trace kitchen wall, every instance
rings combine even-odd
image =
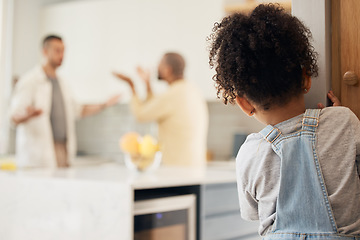
[[[135,66],[139,64],[154,71],[162,54],[167,51],[177,51],[183,54],[187,62],[186,75],[188,79],[198,85],[206,99],[215,100],[215,91],[209,81],[212,73],[208,65],[208,55],[206,38],[210,33],[214,22],[220,20],[224,14],[223,0],[200,0],[196,1],[188,0],[179,1],[173,0],[156,0],[152,1],[142,0],[38,0],[14,0],[14,41],[13,76],[20,76],[41,61],[41,55],[40,42],[44,35],[51,33],[59,34],[64,37],[66,48],[65,59],[62,67],[59,71],[66,79],[78,101],[84,103],[93,103],[103,101],[111,95],[118,92],[123,92],[122,100],[126,101],[128,94],[123,84],[115,80],[111,74],[113,70],[121,71],[133,77],[136,85],[139,80],[135,71]],[[160,91],[164,88],[160,86]]]
[[[13,44],[12,70],[13,76],[20,76],[40,62],[41,58],[41,38],[39,38],[40,32],[40,13],[42,8],[52,4],[71,1],[83,1],[81,0],[12,0],[13,4],[13,32],[12,36]]]
[[[93,155],[100,156],[107,159],[122,161],[123,157],[118,145],[119,140],[122,135],[130,131],[135,131],[142,135],[146,134],[150,134],[157,137],[157,127],[155,123],[149,123],[143,124],[137,123],[131,113],[127,104],[119,104],[107,109],[100,114],[81,119],[77,123],[76,127],[77,129],[78,155]],[[234,134],[242,134],[246,135],[250,133],[260,131],[264,126],[253,118],[246,116],[237,106],[229,105],[225,105],[219,101],[212,101],[207,103],[209,111],[209,127],[207,144],[214,160],[230,160],[233,156]],[[15,129],[11,130],[9,145],[10,154],[15,154]]]
[[[124,132],[133,129],[141,132],[145,132],[149,131],[156,132],[156,128],[152,125],[132,125],[134,122],[127,108],[127,104],[121,104],[96,116],[81,120],[78,124],[79,144],[79,149],[80,153],[98,154],[103,150],[103,154],[116,158],[120,153],[117,147],[117,140]],[[28,70],[36,64],[40,62],[40,53],[41,17],[41,8],[57,3],[71,2],[68,0],[13,0],[14,6],[13,49],[12,60],[12,76],[19,76]],[[320,53],[319,58],[320,65],[319,80],[315,79],[313,88],[308,96],[307,101],[307,106],[314,106],[319,100],[324,101],[326,92],[329,88],[329,73],[328,62],[331,58],[328,50],[330,41],[328,27],[329,22],[328,13],[329,0],[321,0],[317,1],[307,0],[293,0],[293,14],[299,17],[311,28],[314,36],[316,50]],[[236,107],[228,106],[223,106],[220,102],[212,101],[208,103],[210,114],[210,125],[208,142],[209,150],[214,151],[214,158],[219,159],[227,159],[231,157],[232,149],[233,134],[237,132],[248,132],[257,131],[263,127],[242,114]],[[200,6],[191,4],[190,7],[197,7],[197,11],[201,14],[205,8],[209,13],[210,9],[215,9],[214,5],[205,4]],[[10,152],[14,153],[14,130],[12,130],[10,137],[9,146]],[[223,0],[225,4],[243,2],[246,0]],[[89,1],[91,0],[71,0],[72,2]],[[100,129],[104,129],[104,133],[101,133]],[[220,15],[219,9],[215,11]],[[221,7],[221,3],[215,7]],[[74,92],[79,91],[75,89]]]
[[[180,2],[170,1],[177,5],[177,14],[184,12],[183,17],[177,16],[184,21],[173,21],[174,26],[179,32],[179,39],[181,47],[187,56],[189,72],[194,74],[193,78],[189,77],[204,91],[204,95],[213,100],[208,104],[210,113],[210,125],[208,142],[209,148],[215,159],[228,159],[232,156],[233,134],[239,132],[248,132],[259,128],[249,123],[249,118],[243,115],[237,108],[230,106],[224,106],[220,103],[215,101],[215,91],[209,79],[212,74],[207,66],[206,37],[211,31],[211,27],[214,21],[221,19],[223,12],[223,0],[201,1],[194,2],[189,0]],[[89,0],[13,0],[14,8],[14,14],[12,40],[13,44],[12,61],[12,76],[17,77],[23,74],[35,65],[41,62],[41,56],[40,41],[46,31],[50,31],[52,26],[60,26],[58,20],[61,24],[61,15],[65,9],[75,10],[84,6],[90,8],[98,3],[107,1]],[[136,124],[126,104],[120,104],[99,115],[80,120],[77,125],[79,154],[87,154],[100,155],[114,159],[122,158],[118,146],[118,138],[127,131],[133,130],[143,133],[156,133],[156,126],[152,124]],[[91,91],[88,77],[84,77],[73,82],[69,81],[72,86],[77,99],[84,103],[97,102],[104,99],[104,79]],[[67,57],[64,62],[62,69],[74,65],[73,61],[83,53],[77,53],[79,49],[67,44]],[[162,9],[152,9],[157,17],[149,20],[148,24],[156,22],[158,18],[163,20],[169,17],[165,13],[161,14]],[[138,33],[141,22],[134,23],[120,21],[121,24],[110,24],[110,30],[117,26],[125,31],[126,24],[135,24]],[[194,42],[200,46],[202,61],[191,56]],[[14,141],[15,129],[12,129],[9,140],[9,152],[13,154],[15,150]],[[139,6],[133,16],[149,16],[149,10]],[[156,0],[153,5],[160,7],[162,2],[166,2],[165,6],[170,7],[174,11],[168,0]],[[202,18],[195,20],[189,15],[202,13]],[[111,4],[120,4],[125,1],[106,0]],[[75,71],[75,73],[84,76],[88,73],[83,71]],[[193,25],[195,29],[187,31],[185,27]],[[201,69],[197,72],[196,67],[202,62]],[[96,39],[100,39],[100,34],[95,34]],[[106,29],[102,29],[103,33],[110,33]],[[65,11],[66,18],[72,17]],[[124,88],[122,92],[127,93],[128,89]],[[145,61],[149,61],[149,52]],[[91,57],[96,53],[92,50]],[[209,71],[203,76],[204,70]],[[87,11],[82,16],[87,17]],[[194,38],[199,41],[189,41]],[[82,87],[87,84],[86,90]],[[188,32],[189,36],[182,34]],[[146,3],[139,0],[138,3]],[[206,8],[206,14],[202,11]],[[44,23],[44,19],[49,20]],[[104,5],[100,6],[107,9]]]
[[[209,151],[213,152],[215,160],[227,160],[233,157],[233,150],[235,134],[247,135],[251,133],[260,131],[264,126],[252,117],[249,117],[243,113],[239,107],[235,105],[225,105],[219,101],[214,102],[208,102],[209,114],[208,148]]]
[[[331,88],[331,8],[330,10],[331,0],[323,0],[319,1],[307,0],[292,0],[292,14],[300,19],[311,30],[313,38],[313,45],[318,55],[319,76],[312,78],[312,86],[310,92],[305,95],[305,103],[307,108],[317,108],[317,103],[321,102],[326,105],[328,102],[326,95]]]
[[[157,127],[155,123],[143,124],[136,123],[135,119],[130,112],[127,104],[120,104],[106,110],[100,114],[79,120],[77,124],[78,148],[78,153],[88,155],[97,155],[114,160],[122,160],[122,155],[118,145],[119,138],[128,131],[135,131],[143,135],[146,134],[157,135]],[[259,123],[254,119],[249,117],[242,113],[238,107],[229,105],[227,107],[220,102],[208,102],[209,116],[208,150],[211,151],[215,160],[228,160],[232,157],[234,140],[234,134],[238,133],[245,134],[258,131],[262,129],[263,125]]]
[[[42,9],[49,8],[54,4],[70,2],[72,3],[79,2],[92,2],[89,0],[9,0],[1,2],[12,2],[14,11],[13,28],[13,33],[7,37],[13,39],[13,56],[6,59],[12,62],[12,75],[17,76],[21,75],[40,61],[40,42],[42,28],[41,25]],[[315,107],[318,102],[326,102],[326,92],[331,88],[330,83],[331,76],[330,65],[331,58],[330,45],[330,4],[331,0],[320,0],[316,1],[310,0],[292,0],[292,14],[300,18],[311,29],[314,39],[314,46],[319,54],[319,63],[320,69],[318,78],[313,79],[313,84],[312,89],[306,97],[306,103],[307,107]],[[219,0],[217,1],[208,1],[203,4],[194,4],[190,0],[189,8],[200,13],[205,9],[207,14],[211,12],[215,14],[214,17],[221,16],[222,6],[243,3],[248,0]],[[210,86],[206,85],[205,95],[212,97],[213,93]],[[74,92],[79,94],[79,98],[87,99],[87,96],[81,96],[82,92],[75,89]],[[135,16],[139,16],[139,11]],[[9,82],[12,77],[8,77]],[[266,0],[258,0],[262,2]]]
[[[12,42],[13,2],[10,0],[1,0],[0,3],[0,116],[6,116],[8,103],[10,95],[11,90],[10,81],[7,79],[11,79],[12,71],[11,73],[12,46]],[[5,154],[7,149],[8,135],[8,122],[6,117],[0,117],[0,154]]]

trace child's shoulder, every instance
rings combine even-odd
[[[263,140],[263,138],[261,134],[259,133],[252,133],[248,135],[245,141],[241,146],[238,152],[237,157],[237,162],[243,162],[254,155],[254,153],[258,150],[258,146],[260,145]]]
[[[349,108],[342,106],[338,106],[334,107],[327,107],[322,109],[321,112],[322,114],[326,113],[327,114],[338,113],[351,114],[352,112]]]
[[[254,169],[260,170],[258,168],[262,166],[270,164],[271,160],[277,157],[274,151],[273,151],[270,143],[266,141],[260,133],[251,133],[247,138],[243,145],[241,147],[236,158],[237,169],[241,172],[247,172],[246,176],[251,172],[258,172]]]
[[[336,125],[337,124],[341,123],[341,125],[345,124],[346,123],[358,123],[358,119],[356,116],[349,108],[341,106],[336,106],[338,107],[328,107],[321,110],[320,117],[320,122],[322,123],[331,122]]]
[[[247,152],[253,150],[253,149],[258,147],[264,140],[263,136],[259,133],[261,132],[256,132],[258,133],[252,133],[248,135],[245,141],[241,147],[239,151],[239,154],[243,151]]]

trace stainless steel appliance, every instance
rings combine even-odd
[[[136,201],[134,211],[134,240],[195,240],[196,228],[196,198],[194,194],[187,195],[184,195],[146,200]]]

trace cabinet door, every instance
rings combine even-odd
[[[237,186],[235,182],[231,183],[215,184],[202,185],[201,218],[201,239],[206,240],[248,240],[261,239],[257,232],[258,231],[259,223],[246,221],[241,218],[237,192]]]
[[[360,116],[360,90],[359,83],[354,81],[356,76],[360,76],[360,0],[332,0],[332,87],[336,95],[339,96],[343,105],[350,108],[359,118]],[[349,71],[347,81],[344,78],[344,74]]]

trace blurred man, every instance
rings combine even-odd
[[[17,125],[16,146],[16,157],[18,166],[63,167],[68,167],[76,153],[75,122],[75,118],[91,115],[99,112],[107,107],[114,105],[118,100],[119,96],[112,97],[106,103],[97,105],[86,105],[82,106],[76,103],[62,79],[56,73],[57,68],[61,66],[64,53],[64,45],[62,40],[59,36],[49,35],[43,41],[43,53],[45,61],[42,65],[36,67],[21,78],[15,87],[14,93],[11,104],[11,116],[13,123]]]
[[[138,97],[132,80],[128,77],[118,73],[113,73],[119,78],[128,83],[132,90],[133,96],[131,103],[131,109],[137,120],[142,122],[151,121],[157,121],[159,128],[159,141],[162,147],[163,157],[163,163],[167,165],[194,166],[204,166],[206,162],[206,151],[208,120],[208,113],[206,103],[196,88],[189,82],[184,79],[184,74],[185,62],[182,56],[176,53],[168,53],[163,56],[158,67],[158,79],[166,81],[169,85],[169,89],[164,94],[157,96],[153,96],[150,84],[150,74],[138,67],[138,72],[140,76],[144,81],[147,87],[147,100],[141,101]]]

